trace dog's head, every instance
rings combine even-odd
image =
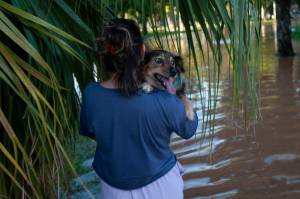
[[[143,74],[146,82],[147,82],[153,86],[160,89],[167,89],[169,93],[174,94],[176,93],[176,89],[174,85],[173,84],[177,77],[178,78],[185,71],[183,67],[183,61],[181,57],[181,56],[173,54],[173,53],[163,50],[153,50],[151,51],[146,52],[144,60],[145,65],[144,63]]]

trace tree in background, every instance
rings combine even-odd
[[[300,5],[300,0],[262,0],[262,5],[265,9],[272,8],[272,5],[275,1],[276,5],[276,13],[277,39],[277,43],[278,55],[284,57],[289,56],[293,56],[295,55],[292,44],[292,39],[291,34],[292,36],[291,27],[291,17],[290,13],[291,5],[294,4],[298,4],[299,7]]]
[[[276,13],[277,33],[277,41],[278,55],[284,57],[289,56],[293,56],[295,55],[292,44],[291,37],[291,21],[290,10],[292,1],[290,0],[275,0],[276,4]]]

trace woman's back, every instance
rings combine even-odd
[[[169,146],[171,132],[175,132],[180,136],[184,138],[190,138],[195,132],[197,127],[198,119],[196,113],[194,120],[190,121],[186,119],[184,107],[179,98],[161,90],[156,90],[151,93],[145,93],[139,89],[138,94],[128,97],[121,95],[118,89],[105,88],[99,82],[94,82],[87,85],[83,95],[81,115],[81,123],[80,134],[96,138],[97,144],[97,148],[94,161],[93,166],[99,176],[107,183],[117,188],[130,190],[144,186],[164,175],[176,164],[176,158]]]

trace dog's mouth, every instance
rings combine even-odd
[[[171,94],[176,94],[176,89],[173,84],[173,80],[169,77],[167,77],[158,73],[155,73],[154,75],[155,79],[159,81],[162,86]]]

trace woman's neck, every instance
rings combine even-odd
[[[117,78],[117,74],[115,72],[112,76],[111,74],[111,78],[107,80],[100,83],[103,87],[110,88],[118,88]]]

